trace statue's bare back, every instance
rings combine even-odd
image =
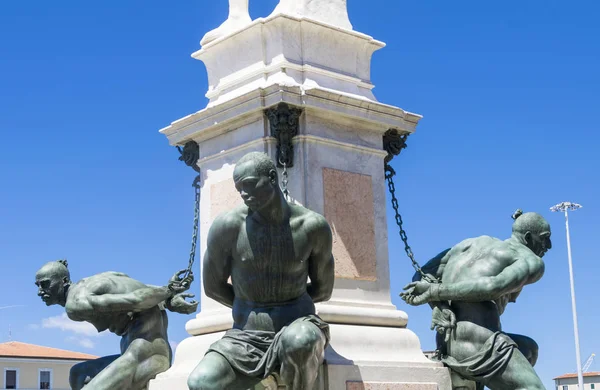
[[[504,241],[488,236],[467,239],[452,248],[444,257],[441,262],[440,271],[442,283],[452,283],[467,282],[476,278],[493,278],[499,276],[505,269],[518,263],[523,263],[525,267],[534,271],[521,283],[514,286],[504,294],[493,299],[498,307],[499,314],[503,313],[508,302],[515,302],[516,298],[520,293],[524,285],[536,282],[542,277],[544,270],[544,264],[541,258],[537,256],[528,248],[509,240]]]
[[[146,285],[138,281],[131,278],[125,274],[116,272],[105,272],[84,279],[72,285],[65,307],[68,317],[75,321],[85,321],[91,323],[100,332],[107,330],[121,337],[127,330],[128,325],[131,321],[133,313],[117,312],[101,313],[95,310],[88,298],[95,295],[114,294],[124,294],[133,292],[146,287]],[[151,310],[153,315],[146,314],[149,320],[160,321],[162,316],[157,306],[156,310]]]
[[[121,337],[120,348],[122,353],[79,363],[71,368],[69,376],[70,387],[74,390],[85,388],[91,390],[141,390],[146,388],[149,381],[169,368],[172,356],[167,334],[168,318],[165,309],[181,313],[189,313],[197,309],[197,301],[186,302],[185,298],[193,294],[183,294],[189,287],[194,278],[191,272],[185,276],[187,270],[178,271],[170,280],[167,286],[155,286],[147,285],[131,278],[125,274],[116,272],[106,272],[89,277],[76,282],[71,281],[66,259],[53,262],[49,262],[36,272],[36,284],[38,288],[38,296],[48,305],[59,305],[64,307],[68,317],[75,321],[84,321],[90,323],[100,332],[107,330]]]
[[[436,328],[439,357],[454,373],[478,383],[480,389],[484,385],[493,390],[544,389],[543,384],[533,369],[538,357],[538,347],[534,340],[526,336],[503,332],[500,318],[509,302],[514,302],[525,286],[536,282],[544,275],[543,255],[552,247],[550,225],[537,213],[524,214],[519,210],[515,213],[511,237],[504,241],[485,236],[465,240],[430,260],[423,268],[436,276],[440,283],[423,282],[418,274],[401,295],[406,302],[412,305],[430,304],[432,308],[432,329]]]

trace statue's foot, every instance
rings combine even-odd
[[[276,390],[280,389],[277,378],[273,375],[269,375],[268,377],[264,379],[253,388],[253,390]]]
[[[243,14],[245,15],[234,17],[231,16],[217,28],[212,30],[205,34],[200,43],[203,46],[213,41],[229,34],[251,23],[252,21],[249,14]]]
[[[470,380],[463,377],[457,373],[453,371],[451,371],[451,375],[452,389],[455,390],[475,390],[477,389],[476,384],[476,382]]]

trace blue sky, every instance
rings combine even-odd
[[[5,271],[0,289],[0,341],[7,341],[10,326],[13,340],[108,355],[118,351],[117,336],[91,334],[88,328],[65,322],[60,307],[46,308],[38,298],[32,281],[37,268],[47,261],[67,256],[74,279],[109,270],[120,270],[151,284],[162,284],[187,262],[193,195],[189,185],[194,173],[177,161],[178,154],[156,130],[206,105],[207,78],[203,64],[190,58],[203,34],[226,19],[227,1],[182,1],[166,3],[153,0],[86,2],[67,0],[61,2],[7,1],[0,4],[0,259]],[[554,248],[546,255],[546,274],[539,283],[526,287],[516,304],[510,304],[502,320],[506,331],[528,335],[539,341],[540,353],[537,371],[550,389],[552,377],[575,369],[572,324],[563,216],[549,212],[548,207],[566,199],[585,205],[570,218],[583,360],[592,352],[599,353],[597,295],[598,265],[592,248],[599,218],[598,93],[600,89],[599,6],[596,2],[521,1],[485,2],[350,0],[349,12],[354,28],[388,44],[373,57],[372,78],[379,101],[425,115],[416,133],[409,138],[409,147],[394,162],[400,204],[413,249],[421,262],[465,238],[485,234],[505,238],[510,234],[511,214],[517,208],[541,212],[552,223]],[[388,205],[391,274],[393,302],[409,314],[409,327],[419,335],[424,349],[433,348],[434,335],[429,329],[430,309],[408,307],[396,297],[413,272],[402,250]],[[170,337],[176,342],[186,337],[184,325],[188,317],[171,315]],[[269,15],[276,0],[255,0],[250,2],[252,18]],[[600,360],[591,366],[600,372]],[[25,306],[2,309],[6,304]]]

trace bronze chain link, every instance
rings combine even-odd
[[[194,180],[192,186],[194,187],[195,197],[194,215],[193,230],[191,247],[189,257],[188,267],[183,277],[184,278],[188,276],[192,273],[192,268],[195,260],[199,226],[200,202],[200,174]]]
[[[283,166],[283,168],[281,186],[282,191],[286,199],[289,200],[289,196],[288,183],[289,182],[288,178],[287,163],[286,161],[281,161],[280,159],[280,162]]]
[[[393,179],[396,173],[394,169],[387,163],[385,165],[385,178],[387,182],[389,191],[391,195],[391,201],[395,214],[395,221],[399,228],[399,235],[405,246],[405,251],[410,260],[415,271],[421,275],[422,280],[431,283],[439,283],[439,279],[433,278],[429,275],[424,273],[418,263],[415,259],[414,254],[408,242],[408,238],[406,232],[403,228],[403,222],[401,214],[399,212],[399,206],[398,201],[395,195],[395,185]]]

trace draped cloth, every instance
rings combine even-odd
[[[244,330],[235,328],[228,330],[222,338],[211,345],[207,352],[215,352],[220,354],[226,359],[236,372],[252,377],[259,377],[264,378],[276,371],[281,364],[280,356],[283,351],[283,347],[280,339],[287,326],[285,326],[279,332]],[[329,326],[319,317],[313,314],[296,319],[289,325],[307,321],[317,326],[323,333],[328,344],[330,339]]]
[[[458,361],[452,357],[448,356],[441,357],[441,360],[445,365],[463,377],[477,382],[486,383],[486,381],[502,373],[508,364],[517,345],[509,336],[501,332],[495,332],[491,337],[487,339],[478,352],[471,357]]]

